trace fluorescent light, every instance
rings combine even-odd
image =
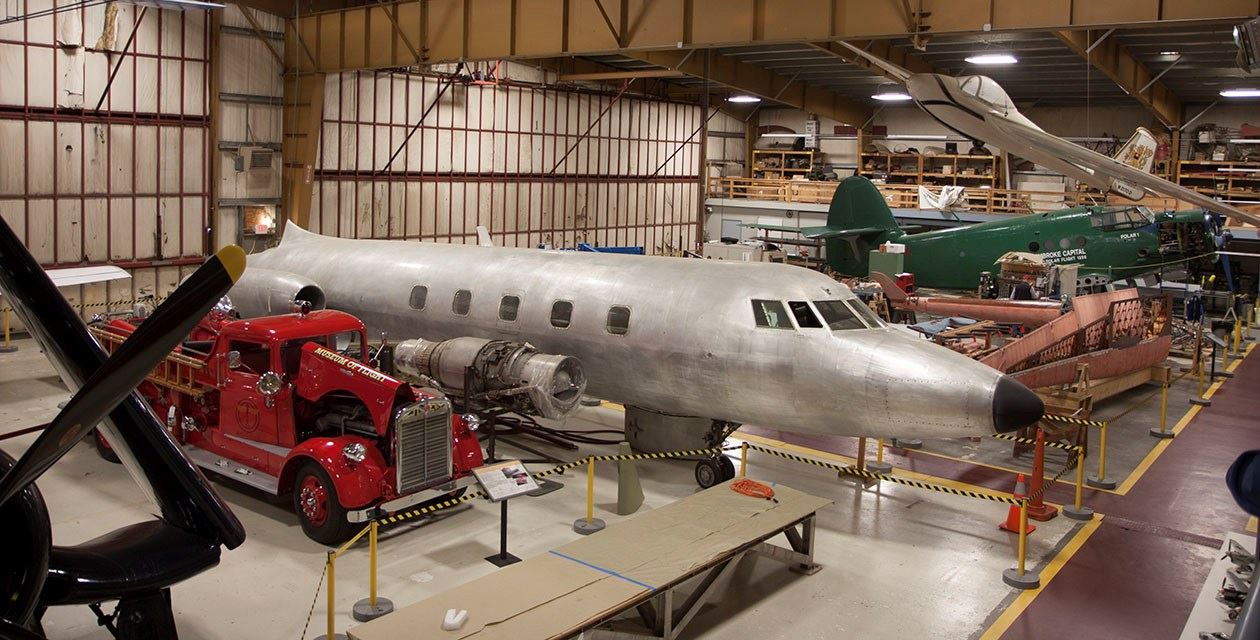
[[[727,98],[727,102],[738,103],[757,103],[761,101],[761,98],[751,95],[741,94],[739,95],[734,95]]]
[[[1260,89],[1250,88],[1243,88],[1239,89],[1228,89],[1220,91],[1219,95],[1223,97],[1234,98],[1249,98],[1260,97]]]
[[[996,54],[978,54],[965,58],[965,62],[978,65],[1006,65],[1018,63],[1018,59],[1014,55],[1003,53]]]
[[[193,9],[201,9],[205,10],[225,8],[225,4],[218,2],[211,2],[196,0],[133,0],[128,4],[133,4],[139,6],[147,6],[162,9],[172,9],[176,10]]]
[[[1239,144],[1260,144],[1260,139],[1254,138],[1240,138],[1238,139],[1230,139],[1228,143]]]
[[[1238,168],[1220,167],[1216,169],[1218,172],[1237,173],[1260,173],[1260,169],[1252,168]]]
[[[924,134],[920,135],[914,134],[891,134],[884,137],[887,139],[897,139],[920,140],[947,140],[947,135],[931,134]]]
[[[1162,51],[1158,54],[1164,56],[1173,56],[1180,55],[1180,51]]]
[[[873,94],[871,97],[876,100],[894,102],[912,100],[912,97],[903,91],[893,90]]]

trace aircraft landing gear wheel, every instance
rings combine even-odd
[[[93,437],[97,451],[101,458],[111,463],[120,464],[120,459],[106,440],[103,435],[99,430],[94,430]]]
[[[356,532],[347,518],[347,512],[341,505],[334,486],[326,471],[318,463],[308,462],[298,470],[293,491],[293,503],[304,533],[314,541],[331,546],[341,544]]]
[[[733,463],[727,457],[719,455],[715,458],[711,458],[698,461],[695,468],[695,478],[698,484],[702,489],[706,489],[736,477]]]

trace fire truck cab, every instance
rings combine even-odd
[[[275,495],[290,493],[305,534],[319,542],[332,545],[345,540],[369,519],[446,496],[473,482],[470,471],[484,462],[475,433],[475,419],[453,414],[450,401],[437,389],[414,387],[369,366],[366,329],[356,317],[339,311],[325,310],[234,321],[212,312],[139,389],[196,465]],[[101,342],[112,348],[135,328],[129,322],[115,320],[94,329]]]

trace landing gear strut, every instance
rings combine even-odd
[[[736,473],[732,461],[720,452],[711,457],[700,460],[695,465],[695,478],[698,484],[703,490],[734,478]],[[719,448],[731,434],[739,428],[739,424],[722,421],[714,420],[709,430],[705,435],[706,448]]]

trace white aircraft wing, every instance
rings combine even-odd
[[[1260,215],[1249,213],[1193,190],[1173,183],[1109,157],[1095,152],[1048,133],[1002,118],[989,118],[988,122],[1003,133],[1013,138],[1025,140],[1030,148],[1037,148],[1065,162],[1093,171],[1096,178],[1087,182],[1099,188],[1109,188],[1107,179],[1114,178],[1134,184],[1164,197],[1175,198],[1192,204],[1205,210],[1227,216],[1260,227]],[[1101,179],[1103,186],[1099,187],[1094,181]],[[1029,158],[1037,162],[1037,158]]]
[[[88,284],[130,278],[130,274],[123,269],[115,266],[92,266],[90,267],[81,267],[47,270],[46,273],[56,287],[61,287]]]

